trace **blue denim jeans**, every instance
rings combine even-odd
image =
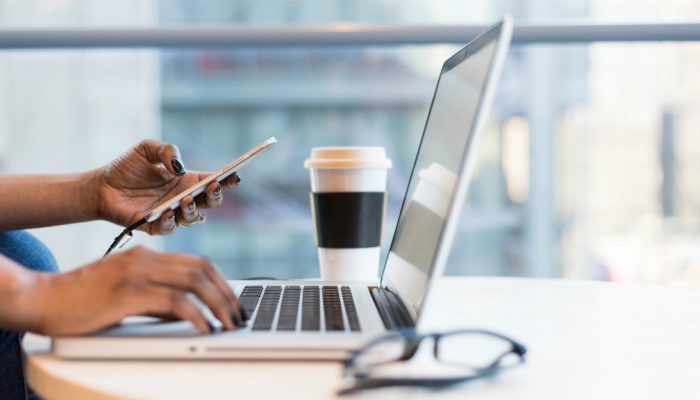
[[[21,344],[23,332],[0,330],[0,398],[9,400],[20,399],[32,399],[37,397],[28,387],[24,375],[24,362]],[[34,236],[24,231],[9,231],[0,233],[0,253],[26,267],[37,271],[48,272],[54,272],[58,271],[56,260],[46,246]]]

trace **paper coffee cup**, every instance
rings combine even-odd
[[[305,167],[310,170],[311,184],[310,198],[314,225],[314,232],[318,248],[321,278],[329,280],[375,280],[378,274],[381,240],[386,201],[386,191],[387,169],[392,167],[391,160],[387,158],[383,147],[322,147],[312,149],[310,158],[305,161]]]

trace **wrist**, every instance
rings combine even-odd
[[[47,298],[49,295],[50,278],[54,275],[27,270],[25,270],[20,273],[16,274],[11,284],[4,288],[9,292],[4,296],[7,300],[6,304],[12,311],[13,321],[8,321],[10,326],[14,329],[22,331],[27,331],[42,334],[46,333],[46,310]]]
[[[79,201],[83,208],[83,212],[88,220],[93,220],[102,219],[102,213],[100,209],[100,202],[102,183],[102,169],[95,169],[81,174],[80,180],[81,184]]]

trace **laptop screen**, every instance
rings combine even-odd
[[[452,216],[449,211],[460,185],[467,185],[460,178],[464,173],[466,155],[473,143],[477,115],[486,112],[489,107],[480,107],[496,56],[502,24],[498,24],[446,61],[440,75],[398,221],[397,227],[384,270],[382,284],[400,295],[415,320],[428,289],[429,280],[438,266],[437,255],[442,246],[448,246],[452,239],[445,237],[443,232],[448,220],[458,218],[463,205],[456,205]]]

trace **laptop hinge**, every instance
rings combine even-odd
[[[407,328],[411,328],[415,326],[414,322],[400,297],[387,289],[376,287],[370,287],[369,289],[378,311],[386,329],[389,330],[397,330]]]

